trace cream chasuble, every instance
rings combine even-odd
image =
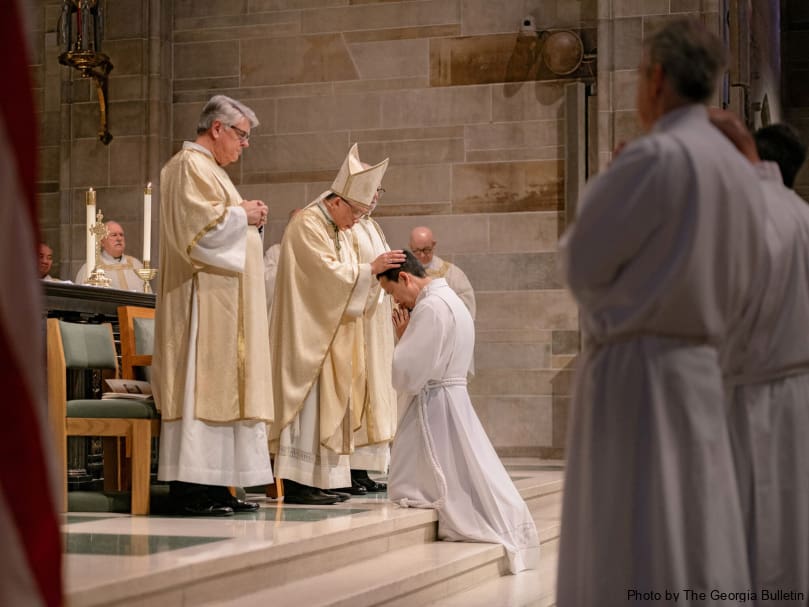
[[[271,450],[277,454],[276,471],[278,476],[317,486],[345,486],[348,469],[346,458],[331,457],[353,451],[353,431],[360,426],[361,407],[353,405],[364,402],[364,394],[355,392],[366,382],[356,380],[355,375],[363,376],[365,368],[361,318],[372,282],[370,265],[358,263],[350,233],[337,231],[328,214],[321,196],[290,220],[283,237],[270,322],[274,398],[276,405],[276,419],[271,432]],[[333,467],[339,464],[346,472],[334,475]]]
[[[138,291],[143,291],[143,282],[134,271],[143,267],[141,261],[129,255],[124,255],[120,258],[115,258],[102,249],[98,264],[100,268],[104,269],[106,275],[111,281],[110,287],[121,290]],[[79,270],[77,274],[75,283],[80,285],[84,284],[88,277],[88,270],[85,263]]]
[[[228,219],[230,207],[238,206],[242,199],[226,172],[199,146],[188,144],[168,162],[161,172],[160,264],[154,361],[154,392],[164,421],[183,417],[182,405],[189,361],[196,366],[195,416],[209,422],[230,422],[247,418],[271,422],[273,414],[269,356],[261,238],[256,228],[245,224],[239,235],[241,251],[239,258],[224,262],[205,255],[200,239],[210,234],[207,245],[213,251],[232,248],[224,230],[216,230]],[[197,350],[190,350],[190,309],[193,302],[198,308]]]
[[[213,423],[197,419],[194,412],[197,374],[196,361],[192,360],[187,367],[182,419],[162,422],[160,440],[160,453],[158,474],[159,480],[179,480],[209,485],[247,486],[269,483],[273,480],[267,445],[267,424],[260,420],[240,420],[228,423]],[[244,234],[247,223],[244,211],[237,206],[228,210],[226,220],[201,238],[194,252],[194,259],[222,267],[230,267],[235,270],[244,264]],[[199,327],[199,310],[195,298],[191,299],[188,352],[197,351]]]
[[[267,449],[267,422],[272,420],[271,384],[266,370],[270,363],[266,337],[267,329],[260,236],[254,226],[249,226],[244,211],[238,206],[242,200],[226,173],[203,147],[186,142],[182,151],[175,155],[161,172],[160,277],[157,308],[153,380],[154,396],[162,414],[159,479],[217,485],[254,485],[273,481]]]
[[[391,320],[392,314],[392,300],[381,288],[378,281],[374,279],[368,297],[363,318],[363,340],[365,347],[366,374],[365,379],[365,399],[362,411],[362,426],[354,437],[357,448],[351,457],[351,468],[358,469],[386,471],[389,459],[388,445],[395,435],[397,422],[397,395],[392,385],[391,368],[393,358],[394,334]],[[370,217],[364,217],[352,228],[360,261],[370,263],[381,254],[390,250],[383,233],[377,222]]]

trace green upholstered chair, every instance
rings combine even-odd
[[[69,323],[56,319],[47,319],[48,393],[49,421],[53,431],[63,482],[61,512],[67,508],[67,436],[99,436],[105,438],[105,456],[115,460],[113,468],[117,468],[117,449],[107,449],[108,438],[125,440],[125,457],[131,464],[127,467],[131,472],[131,514],[149,514],[149,481],[152,437],[159,434],[160,420],[153,401],[83,399],[67,400],[67,369],[112,369],[118,378],[118,366],[111,325],[107,324],[85,324]],[[105,463],[105,471],[111,468]]]

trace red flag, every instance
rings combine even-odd
[[[0,605],[62,605],[61,544],[54,492],[44,392],[45,377],[40,292],[36,263],[38,231],[36,200],[37,134],[39,123],[35,110],[29,73],[27,39],[25,33],[22,7],[17,0],[2,3],[6,10],[0,24],[0,56],[5,58],[6,91],[0,98],[0,277],[0,356],[0,384],[3,392],[4,418],[0,428],[0,538]]]

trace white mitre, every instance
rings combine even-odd
[[[367,211],[371,210],[374,198],[381,183],[389,162],[387,158],[376,165],[365,168],[358,155],[358,146],[356,142],[351,148],[342,165],[331,187],[332,192]]]

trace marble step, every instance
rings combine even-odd
[[[495,606],[512,607],[552,607],[555,603],[556,570],[558,557],[558,538],[542,544],[539,567],[535,570],[522,572],[516,576],[507,575],[487,580],[469,589],[426,604],[425,607],[491,607]]]
[[[375,511],[369,516],[352,516],[343,521],[328,520],[298,528],[279,528],[270,541],[250,541],[228,542],[218,554],[198,559],[173,559],[171,563],[153,571],[136,572],[95,582],[91,587],[67,590],[70,607],[96,607],[107,606],[124,607],[191,604],[189,596],[224,599],[268,587],[277,586],[312,575],[336,569],[348,562],[372,558],[398,549],[436,541],[437,518],[435,511],[410,509],[390,517]],[[133,526],[141,522],[133,519]]]
[[[201,605],[221,605],[225,607],[280,605],[305,605],[309,607],[359,607],[377,605],[396,607],[410,607],[443,600],[459,595],[475,597],[480,587],[488,597],[495,597],[492,602],[476,602],[475,605],[513,605],[497,598],[498,593],[511,590],[511,584],[519,584],[518,593],[525,605],[552,605],[561,503],[561,494],[557,492],[542,492],[543,500],[533,500],[532,514],[537,522],[541,545],[540,569],[509,576],[503,548],[499,545],[467,543],[435,542],[403,548],[369,560],[351,563],[338,569],[274,588],[268,588],[231,599],[207,602],[201,597]],[[464,602],[452,604],[461,607]]]
[[[436,542],[437,516],[433,510],[403,509],[388,504],[362,514],[314,523],[301,527],[276,527],[268,537],[236,539],[206,558],[177,558],[155,571],[129,572],[93,583],[92,587],[74,588],[67,592],[71,607],[133,607],[157,605],[225,604],[233,600],[244,606],[247,599],[279,605],[317,605],[294,597],[316,586],[336,605],[377,604],[384,595],[386,602],[405,606],[421,605],[502,575],[506,570],[504,551],[500,545]],[[562,482],[525,479],[515,482],[536,520],[542,546],[558,537]],[[155,520],[132,518],[132,533],[138,533],[138,525],[147,525],[156,533]],[[184,519],[162,519],[166,528],[182,525]],[[263,507],[270,520],[275,506]],[[276,599],[281,592],[288,593],[289,601]],[[321,579],[328,581],[328,592],[320,584]]]
[[[299,605],[309,607],[362,607],[381,604],[399,607],[422,605],[436,598],[459,592],[478,584],[481,580],[500,576],[504,574],[505,559],[502,547],[490,544],[435,542],[430,544],[408,547],[383,555],[370,561],[354,563],[333,571],[279,587],[241,596],[225,602],[204,602],[200,605],[218,605],[224,607],[280,605]]]

